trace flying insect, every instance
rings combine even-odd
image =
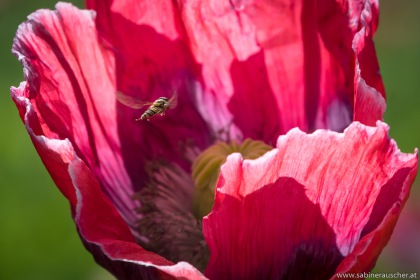
[[[161,116],[165,115],[165,111],[168,109],[174,109],[177,103],[177,95],[176,91],[171,98],[164,97],[160,97],[152,102],[144,101],[134,97],[125,94],[121,92],[117,92],[117,100],[122,104],[128,107],[135,109],[139,109],[145,106],[149,106],[139,118],[135,119],[135,121],[144,120],[149,120],[153,117],[157,115],[161,115]]]

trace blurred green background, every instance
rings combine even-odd
[[[107,272],[95,264],[91,256],[85,250],[80,241],[71,218],[68,203],[54,185],[35,151],[10,97],[9,89],[11,85],[17,86],[23,80],[22,67],[10,51],[14,34],[19,24],[25,20],[27,15],[39,8],[53,8],[56,0],[0,0],[0,187],[0,279],[113,279]],[[420,15],[420,0],[381,0],[380,5],[381,10],[380,25],[375,40],[382,73],[387,91],[387,101],[388,107],[385,119],[391,127],[391,135],[397,142],[403,152],[413,152],[415,147],[420,147]],[[385,249],[374,271],[381,272],[417,272],[420,279],[420,180],[416,180],[411,196],[402,214],[390,243]],[[79,7],[83,7],[83,0],[71,1]]]

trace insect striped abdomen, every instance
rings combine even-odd
[[[148,119],[157,114],[163,114],[166,110],[168,107],[168,99],[166,98],[162,98],[162,97],[153,102],[153,103],[142,115],[140,119],[143,120]]]
[[[134,109],[138,109],[146,105],[150,105],[150,107],[142,114],[140,118],[134,120],[142,120],[148,120],[152,117],[158,114],[163,115],[168,108],[174,108],[177,103],[177,96],[176,91],[170,100],[166,97],[160,97],[152,103],[142,101],[137,98],[127,95],[121,92],[117,92],[117,100],[126,106],[130,107]]]

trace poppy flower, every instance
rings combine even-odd
[[[193,0],[168,1],[102,1],[87,0],[87,10],[80,10],[69,4],[58,3],[55,11],[39,10],[18,28],[12,51],[23,64],[25,81],[11,89],[13,99],[35,147],[56,185],[69,201],[72,215],[83,243],[98,263],[120,279],[329,279],[346,272],[369,272],[390,237],[417,171],[417,149],[414,154],[402,154],[388,134],[388,126],[382,122],[385,105],[385,94],[372,39],[378,23],[378,1],[239,1]],[[156,107],[150,110],[166,115],[136,121],[144,111],[132,109],[164,97],[176,99],[176,108]]]

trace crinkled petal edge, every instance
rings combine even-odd
[[[51,139],[41,135],[36,135],[30,124],[39,121],[36,112],[29,99],[25,97],[24,92],[28,90],[26,82],[22,82],[18,87],[11,87],[11,96],[17,107],[25,126],[36,149],[52,178],[57,186],[70,203],[71,209],[79,234],[87,249],[91,251],[98,263],[102,265],[120,279],[131,279],[143,275],[142,267],[156,269],[157,274],[164,277],[190,279],[207,279],[198,270],[188,263],[182,262],[174,264],[158,255],[147,251],[137,244],[129,228],[107,196],[103,192],[97,179],[85,164],[77,155],[69,139]],[[125,270],[121,276],[120,262],[134,265],[128,269],[129,275]],[[99,248],[100,252],[104,256],[98,256],[95,251],[95,247]],[[97,211],[99,206],[102,211]]]

